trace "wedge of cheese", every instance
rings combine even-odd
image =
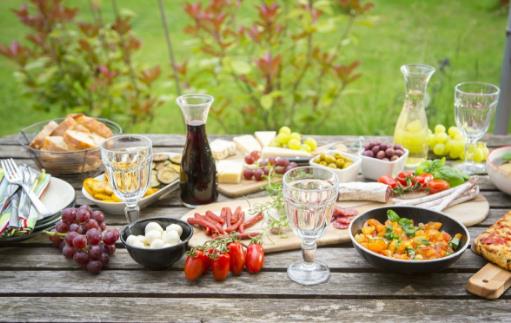
[[[236,154],[236,145],[234,142],[221,139],[215,139],[215,140],[211,142],[210,146],[214,160],[221,160],[234,155]]]
[[[268,147],[270,146],[262,148],[261,156],[266,158],[271,157],[309,157],[313,156],[309,153],[301,150],[293,150],[285,148],[273,147]]]
[[[255,134],[255,136],[258,141],[262,147],[264,147],[269,146],[271,142],[276,136],[276,131],[256,131]]]
[[[239,151],[245,154],[247,154],[253,151],[261,151],[261,146],[254,136],[250,135],[241,135],[243,136],[238,136],[233,138],[233,140],[237,147]]]
[[[217,179],[219,184],[237,184],[241,182],[242,175],[243,169],[243,164],[241,161],[229,160],[219,160],[216,165],[217,175]]]

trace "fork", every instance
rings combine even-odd
[[[42,216],[46,216],[51,213],[45,206],[41,201],[33,192],[29,186],[24,183],[22,174],[20,170],[12,158],[10,159],[5,159],[0,161],[1,165],[5,172],[5,176],[8,182],[12,184],[19,185],[25,192],[37,210]]]

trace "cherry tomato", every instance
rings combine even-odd
[[[391,187],[391,188],[395,188],[397,186],[397,182],[394,178],[384,175],[386,176],[383,176],[379,177],[377,181],[381,183],[385,184]]]
[[[418,175],[415,177],[417,182],[420,183],[423,188],[425,188],[427,187],[429,182],[434,179],[433,175],[432,175],[428,173],[424,173],[420,175]]]
[[[185,261],[184,271],[186,279],[190,281],[195,281],[201,277],[205,273],[207,269],[207,264],[204,253],[200,250],[193,250],[192,253],[188,255]]]
[[[242,246],[241,243],[237,242],[233,242],[228,245],[228,246],[230,258],[230,270],[233,275],[238,276],[241,274],[245,265],[245,260],[246,256]]]
[[[429,180],[428,187],[430,194],[434,194],[441,191],[448,189],[450,187],[448,182],[442,179],[434,179],[430,181]]]
[[[264,251],[262,245],[259,243],[254,242],[250,243],[247,249],[246,260],[246,267],[249,273],[257,273],[261,270],[264,265]]]
[[[225,252],[223,253],[217,253],[210,255],[211,260],[212,258],[211,264],[211,268],[213,276],[213,278],[217,281],[222,281],[226,279],[228,277],[230,269],[230,257],[229,253]]]
[[[408,185],[407,181],[409,178],[412,182],[413,185],[415,179],[412,171],[402,171],[397,175],[396,179],[401,185],[406,186]]]

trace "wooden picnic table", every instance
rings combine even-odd
[[[331,268],[331,277],[328,283],[310,287],[301,286],[289,280],[286,271],[288,265],[301,257],[300,250],[267,255],[264,270],[255,276],[246,273],[218,284],[208,275],[195,284],[188,283],[183,276],[181,260],[174,268],[163,271],[149,271],[136,264],[121,245],[105,270],[95,277],[63,257],[59,251],[52,247],[46,237],[42,234],[23,242],[0,246],[0,321],[194,321],[315,321],[372,321],[377,320],[400,321],[472,321],[508,320],[511,307],[511,292],[504,294],[499,300],[489,301],[475,297],[465,291],[464,285],[486,262],[468,249],[454,266],[442,273],[409,276],[383,272],[372,267],[359,256],[350,243],[317,249],[317,257]],[[475,237],[511,208],[511,198],[497,190],[487,176],[482,176],[480,183],[482,194],[490,201],[491,209],[486,221],[469,229],[471,236]],[[172,194],[169,198],[142,211],[142,217],[162,216],[179,217],[189,210],[181,205],[178,194]],[[19,162],[35,165],[29,153],[19,146],[14,136],[0,138],[0,158],[13,157]],[[184,135],[150,135],[156,151],[180,151],[184,143]],[[320,144],[335,141],[349,144],[359,140],[354,136],[316,136]],[[486,136],[488,146],[495,147],[511,143],[511,136]],[[81,194],[81,178],[67,179],[75,188],[77,193],[76,204],[88,203]],[[124,216],[107,215],[108,225],[120,228],[126,224]]]

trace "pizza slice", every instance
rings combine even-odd
[[[474,245],[473,250],[478,254],[482,256],[491,262],[506,270],[511,270],[511,210],[501,218],[484,232],[479,235],[474,241]]]

